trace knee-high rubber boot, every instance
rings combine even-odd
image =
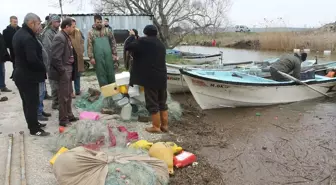
[[[144,129],[148,132],[153,133],[160,133],[161,131],[160,127],[161,125],[160,113],[158,112],[154,114],[152,114],[151,118],[152,116],[152,127],[151,127]]]
[[[162,111],[160,112],[161,122],[161,131],[164,132],[168,132],[168,111]]]

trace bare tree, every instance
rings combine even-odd
[[[101,0],[102,7],[105,12],[121,13],[126,14],[149,14],[153,15],[153,23],[157,26],[160,38],[167,48],[170,47],[174,47],[180,43],[187,34],[194,32],[205,32],[209,28],[217,28],[223,25],[227,19],[227,13],[231,7],[231,0]],[[171,31],[171,27],[183,27],[184,31],[177,34]]]
[[[61,18],[64,18],[63,8],[65,6],[63,5],[70,4],[77,6],[77,9],[80,10],[84,8],[86,4],[92,4],[96,1],[92,0],[49,0],[49,5],[52,7],[60,8],[61,14]]]

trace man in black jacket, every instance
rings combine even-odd
[[[14,71],[15,67],[15,55],[13,49],[12,42],[14,34],[18,31],[21,27],[18,26],[18,20],[16,16],[11,16],[10,19],[10,23],[4,31],[3,29],[3,35],[5,40],[6,46],[10,51],[10,54],[11,60],[13,64],[13,72],[11,77],[10,78],[14,77],[13,76]]]
[[[10,90],[6,87],[5,80],[5,63],[6,61],[10,61],[10,57],[8,53],[7,48],[6,48],[4,39],[2,34],[0,32],[0,89],[4,91],[6,90]],[[0,100],[1,102],[1,98]]]
[[[16,55],[15,61],[16,69],[14,70],[13,79],[19,91],[22,101],[24,115],[31,135],[42,136],[47,136],[51,134],[47,132],[40,128],[47,126],[38,122],[38,115],[37,115],[39,103],[39,83],[45,81],[46,77],[46,70],[45,66],[43,62],[42,53],[42,47],[38,42],[36,37],[36,33],[38,32],[41,22],[40,18],[36,14],[32,13],[28,13],[24,19],[24,23],[22,29],[17,31],[13,38],[13,49]]]
[[[143,31],[146,36],[138,39],[131,43],[126,45],[125,50],[133,52],[133,64],[130,76],[130,85],[136,84],[144,87],[145,91],[145,96],[146,106],[147,110],[151,113],[152,117],[152,127],[146,129],[146,131],[154,133],[163,131],[164,132],[168,132],[168,108],[166,103],[167,97],[167,72],[165,60],[166,53],[166,49],[162,42],[157,38],[157,28],[153,25],[147,25]],[[135,35],[134,31],[130,30],[130,35]]]

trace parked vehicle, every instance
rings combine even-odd
[[[236,26],[235,27],[235,32],[250,32],[250,29],[246,26],[242,25],[238,25]]]

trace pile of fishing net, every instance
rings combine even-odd
[[[55,176],[58,182],[63,185],[83,184],[90,185],[167,185],[169,181],[169,177],[167,164],[163,161],[151,157],[147,154],[140,154],[131,149],[123,148],[113,148],[107,151],[96,151],[87,149],[83,147],[78,147],[64,153],[58,157],[53,166]]]
[[[114,114],[120,114],[121,108],[123,107],[118,105],[118,99],[114,99],[113,97],[109,97],[105,98],[102,95],[96,96],[95,100],[93,101],[89,98],[93,96],[88,92],[83,95],[78,99],[76,100],[75,105],[76,107],[85,111],[101,112],[103,110],[101,109],[106,109],[110,110]],[[129,97],[132,108],[132,120],[134,121],[138,120],[138,116],[149,116],[149,113],[146,108],[144,100],[143,94],[138,97],[130,98]],[[172,100],[172,99],[169,93],[168,92],[167,101],[169,116],[169,120],[172,121],[178,121],[181,119],[182,113],[182,109],[180,105],[177,101]],[[123,99],[124,98],[128,96],[122,95]]]
[[[65,147],[70,150],[62,154],[58,157],[53,166],[55,175],[59,183],[63,185],[83,184],[90,185],[125,185],[129,184],[140,185],[167,185],[169,180],[168,169],[167,165],[163,161],[149,157],[148,152],[144,150],[138,150],[127,147],[127,143],[138,140],[138,136],[136,132],[128,132],[126,128],[122,126],[114,126],[117,124],[116,120],[110,120],[105,122],[101,121],[81,120],[67,128],[63,133],[58,134],[52,145],[52,152],[58,151],[61,147]]]

